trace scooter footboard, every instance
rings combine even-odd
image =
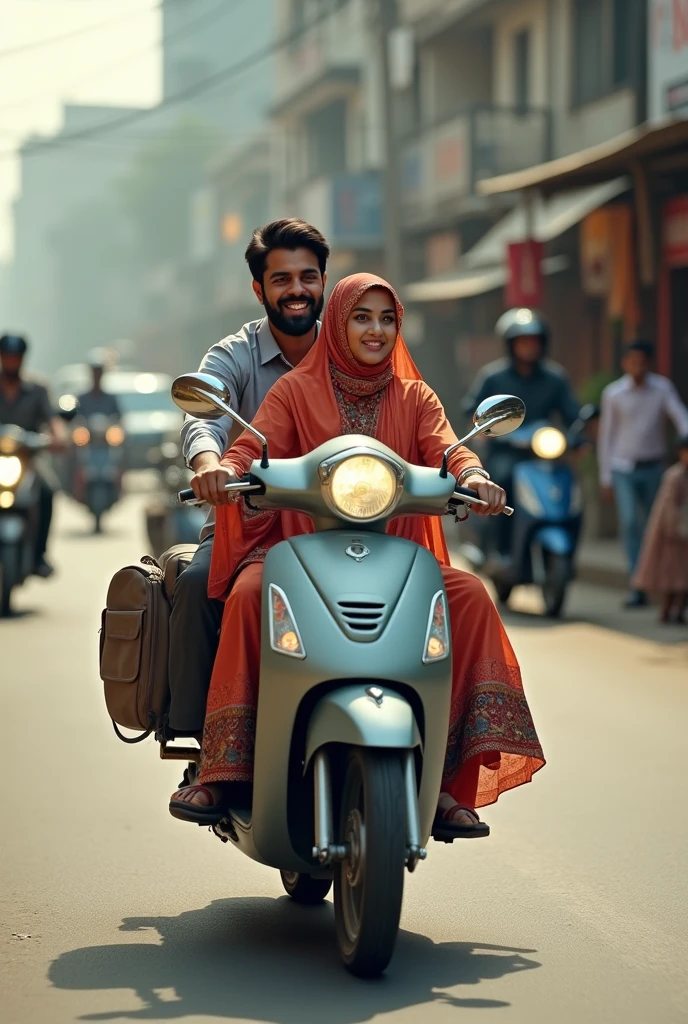
[[[411,706],[403,697],[396,693],[378,686],[371,686],[364,689],[360,683],[333,691],[322,698],[315,707],[310,719],[306,738],[305,769],[309,765],[315,752],[326,745],[335,742],[350,745],[375,748],[412,749],[422,745],[419,729]]]

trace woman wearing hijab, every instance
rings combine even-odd
[[[331,294],[318,341],[304,361],[271,388],[253,423],[267,438],[273,458],[295,458],[342,434],[362,434],[375,437],[409,463],[440,468],[443,452],[457,441],[437,396],[420,377],[401,335],[403,307],[387,282],[372,275],[358,274],[340,281]],[[490,834],[474,809],[496,801],[500,793],[528,782],[545,762],[523,690],[519,666],[497,612],[480,580],[451,566],[438,517],[397,517],[387,531],[427,547],[440,563],[448,597],[452,634],[452,701],[443,783],[437,812],[457,837]],[[225,784],[251,783],[259,673],[262,563],[268,550],[285,538],[313,531],[312,521],[301,513],[251,510],[243,502],[219,506],[210,578],[210,597],[226,600],[221,635],[209,692],[198,784],[175,792],[169,807],[174,816],[196,822],[217,807],[218,821],[227,803]],[[452,451],[448,468],[460,484],[475,488],[488,505],[479,512],[490,515],[504,509],[505,493],[486,476],[477,457],[464,446]],[[262,452],[254,435],[245,431],[223,457],[223,464],[240,477]]]

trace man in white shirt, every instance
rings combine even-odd
[[[623,376],[605,388],[602,397],[598,450],[600,480],[605,498],[610,501],[615,497],[621,533],[626,550],[630,575],[635,570],[648,517],[659,487],[666,460],[666,431],[667,419],[672,422],[679,436],[688,435],[688,412],[671,381],[650,371],[654,351],[651,343],[639,340],[626,345],[622,361]],[[640,607],[647,603],[646,595],[638,591],[631,591],[626,602],[626,607]]]

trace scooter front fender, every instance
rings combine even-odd
[[[536,530],[534,534],[534,540],[541,546],[542,550],[552,554],[563,555],[571,555],[575,548],[577,539],[574,533],[570,530],[557,526],[544,526]]]
[[[395,692],[388,690],[377,700],[365,692],[359,683],[336,690],[324,696],[315,707],[309,722],[306,741],[305,769],[316,751],[327,744],[336,743],[373,748],[413,749],[421,744],[421,738],[412,708],[404,698]]]

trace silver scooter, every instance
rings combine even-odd
[[[410,465],[373,437],[353,435],[335,438],[301,458],[270,460],[266,439],[252,428],[264,451],[241,481],[228,485],[256,509],[295,510],[311,516],[316,532],[288,539],[272,548],[265,559],[262,587],[261,655],[252,806],[232,806],[214,831],[256,861],[279,869],[287,893],[302,904],[323,901],[334,879],[335,922],[341,958],[356,976],[381,974],[391,960],[400,919],[405,867],[411,872],[425,856],[439,797],[448,731],[451,689],[451,642],[446,595],[439,563],[424,547],[384,532],[394,516],[456,514],[458,506],[479,503],[477,492],[458,487],[444,460],[441,470]],[[179,408],[201,419],[227,415],[247,426],[230,407],[227,389],[211,375],[189,374],[176,379],[171,392]],[[520,426],[526,408],[518,397],[500,396],[481,403],[466,441],[477,434],[502,435]],[[193,491],[185,491],[179,499],[194,500]],[[162,756],[175,756],[164,743]]]

